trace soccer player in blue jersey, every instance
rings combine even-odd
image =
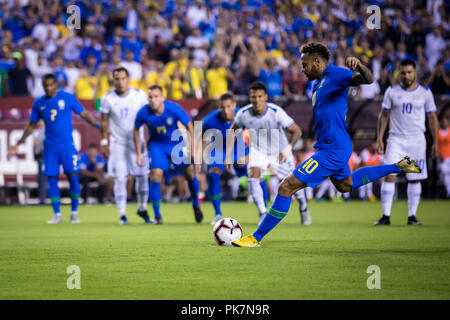
[[[234,119],[235,115],[240,109],[236,107],[236,103],[231,93],[225,93],[219,99],[219,109],[213,111],[204,118],[202,128],[205,137],[209,140],[215,140],[210,144],[205,145],[205,149],[208,153],[208,161],[207,165],[208,175],[208,192],[215,211],[215,217],[211,224],[213,225],[222,218],[221,203],[221,189],[220,178],[225,172],[225,168],[224,164],[226,153],[226,139],[227,131],[231,126]],[[232,159],[234,172],[239,178],[247,175],[247,168],[249,149],[244,140],[241,133],[235,141],[233,150]],[[266,200],[268,200],[268,192],[266,184],[263,179],[260,183],[263,190]]]
[[[262,238],[269,232],[285,217],[289,210],[291,202],[291,196],[297,191],[308,186],[315,187],[329,177],[337,189],[342,193],[351,191],[363,185],[392,173],[421,173],[420,168],[416,162],[405,157],[396,163],[392,164],[361,168],[351,173],[347,162],[352,152],[352,143],[347,132],[346,115],[348,104],[348,96],[349,86],[373,83],[373,76],[368,68],[366,67],[355,57],[348,57],[345,62],[348,69],[329,64],[330,52],[327,46],[318,42],[313,42],[300,47],[302,69],[309,81],[316,80],[313,86],[312,104],[313,108],[313,119],[317,141],[314,146],[316,153],[306,160],[281,182],[278,189],[278,193],[272,206],[255,232],[236,241],[233,241],[233,245],[241,247],[258,247]]]
[[[135,147],[140,145],[139,128],[144,124],[148,126],[149,136],[150,182],[150,199],[153,207],[155,218],[155,224],[162,224],[162,218],[160,210],[161,192],[161,184],[164,172],[168,170],[171,161],[177,167],[182,168],[185,176],[188,182],[196,222],[199,223],[203,221],[203,215],[200,209],[198,196],[199,190],[199,182],[196,176],[196,169],[192,163],[197,163],[197,161],[191,162],[191,158],[195,157],[195,152],[191,154],[187,149],[186,140],[182,135],[179,124],[186,129],[190,137],[194,136],[193,124],[189,116],[178,104],[164,99],[162,88],[158,85],[149,86],[148,93],[148,104],[141,108],[136,116],[133,135]],[[144,158],[140,148],[136,148],[136,161],[139,166],[143,165]],[[194,150],[194,139],[190,139],[191,149],[189,150]]]
[[[87,111],[83,107],[72,94],[59,90],[56,78],[53,74],[46,74],[43,78],[43,87],[46,94],[35,100],[33,104],[29,123],[25,129],[23,135],[15,145],[10,146],[8,154],[11,156],[17,154],[19,145],[23,144],[36,127],[39,120],[42,119],[45,124],[45,134],[43,160],[44,169],[43,174],[48,176],[48,194],[51,200],[54,213],[54,218],[47,223],[53,224],[62,222],[60,207],[60,190],[58,186],[58,178],[60,171],[60,165],[63,165],[64,172],[67,176],[70,184],[69,192],[71,199],[71,213],[70,218],[72,223],[79,223],[77,207],[80,194],[80,185],[78,175],[80,171],[78,154],[75,148],[72,136],[73,127],[72,124],[72,111],[79,115],[84,120],[93,126],[99,128],[99,125],[91,114]]]

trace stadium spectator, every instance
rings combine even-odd
[[[48,40],[56,40],[58,37],[58,30],[55,25],[51,23],[51,17],[49,12],[45,11],[44,12],[42,16],[42,22],[34,26],[31,36],[38,39],[43,43],[47,43]]]
[[[450,128],[448,120],[448,116],[444,114],[440,119],[439,138],[438,136],[440,154],[439,165],[440,176],[446,190],[446,197],[450,199]]]
[[[208,84],[208,96],[212,98],[217,98],[228,91],[228,86],[227,79],[233,77],[230,71],[225,68],[224,64],[222,59],[218,57],[215,57],[212,63],[212,67],[208,69],[206,73],[206,77]]]
[[[40,97],[45,94],[44,89],[42,85],[42,79],[44,75],[52,72],[52,68],[48,65],[43,53],[40,53],[37,59],[37,63],[32,70],[31,68],[30,70],[34,80],[33,83],[31,90],[31,97],[36,98]]]
[[[142,65],[134,60],[134,55],[133,51],[129,50],[128,49],[125,53],[125,60],[121,62],[120,61],[120,66],[122,66],[126,69],[128,70],[130,77],[130,86],[135,87],[139,86],[138,85],[138,81],[142,78]]]
[[[429,84],[433,93],[437,95],[440,95],[449,94],[450,82],[450,78],[447,74],[444,67],[444,63],[442,59],[436,63],[436,64],[429,80],[428,81]]]
[[[294,95],[303,95],[303,91],[305,84],[307,80],[304,76],[300,71],[300,66],[297,64],[293,64],[288,68],[287,72],[284,73],[282,81],[283,89],[283,94],[288,97],[292,97]]]
[[[426,35],[425,53],[429,60],[430,68],[433,68],[442,55],[446,47],[446,43],[442,35],[442,31],[440,27],[434,27],[433,32]]]
[[[84,100],[91,100],[95,99],[95,91],[97,87],[97,81],[96,77],[91,76],[88,71],[86,67],[82,67],[80,70],[80,74],[78,80],[76,81],[75,88],[75,95],[77,99]]]
[[[82,187],[81,196],[85,202],[83,203],[88,203],[88,198],[92,196],[92,190],[89,184],[93,182],[98,182],[97,197],[99,203],[104,203],[105,191],[105,186],[104,169],[105,163],[101,155],[100,155],[98,146],[95,144],[89,144],[87,152],[80,154],[80,166],[81,172],[80,179],[80,183]]]
[[[18,51],[13,53],[13,58],[15,62],[15,67],[8,71],[9,85],[9,91],[12,95],[17,96],[25,96],[29,95],[28,84],[28,80],[32,79],[32,75],[30,71],[25,64],[25,60],[22,53]]]
[[[281,71],[277,65],[274,58],[270,58],[265,61],[265,65],[260,71],[259,75],[258,80],[264,83],[267,88],[267,92],[269,99],[281,96],[282,92],[282,78]]]

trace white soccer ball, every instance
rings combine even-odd
[[[240,239],[242,236],[242,228],[237,220],[230,218],[223,218],[217,222],[214,226],[212,231],[214,238],[218,245],[223,246],[232,246],[232,241]]]

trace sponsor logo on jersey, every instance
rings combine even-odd
[[[166,119],[168,120],[166,121],[168,126],[171,126],[173,123],[173,119],[170,117]]]

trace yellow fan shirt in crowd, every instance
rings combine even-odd
[[[214,69],[209,69],[206,74],[206,78],[208,83],[208,93],[209,97],[213,98],[217,98],[221,96],[222,94],[226,93],[228,89],[227,84],[227,73],[225,68],[221,67],[222,68]]]
[[[90,76],[88,77],[80,77],[77,81],[75,86],[76,92],[76,97],[81,100],[91,100],[95,99],[95,89],[93,85],[91,84],[96,82],[96,77],[92,77]]]
[[[185,58],[181,58],[180,60],[176,61],[172,61],[168,62],[165,66],[165,70],[164,72],[167,77],[173,76],[172,75],[175,69],[177,69],[179,70],[181,74],[185,74],[189,64],[189,60]]]
[[[171,82],[171,86],[169,86],[170,90],[169,95],[169,99],[177,100],[181,100],[182,99],[188,94],[190,90],[189,83],[185,81],[181,81],[180,79],[173,79]]]

